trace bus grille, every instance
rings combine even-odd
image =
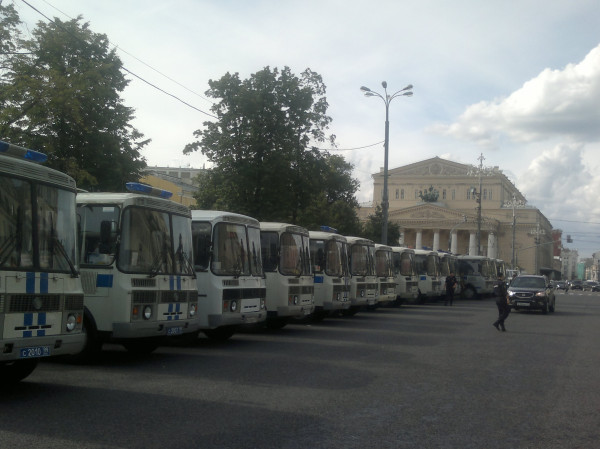
[[[289,294],[295,295],[300,294],[313,294],[314,290],[314,286],[300,286],[296,287],[289,287]]]
[[[152,278],[133,278],[132,277],[131,282],[133,288],[149,288],[156,287],[156,279]]]
[[[26,294],[24,295],[10,295],[8,301],[8,312],[37,312],[42,311],[46,312],[53,311],[60,311],[60,295],[46,295],[40,294],[34,295]],[[34,299],[41,299],[41,304],[36,305],[40,307],[34,307]]]
[[[188,302],[189,294],[191,292],[185,291],[162,291],[161,294],[161,303],[182,302]]]
[[[83,310],[84,306],[84,296],[82,295],[66,295],[65,298],[65,310]]]
[[[132,302],[135,304],[139,304],[156,303],[157,297],[157,291],[132,291]]]

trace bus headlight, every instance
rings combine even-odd
[[[191,304],[189,310],[189,315],[190,317],[194,317],[196,315],[197,311],[197,304]]]
[[[152,308],[151,306],[147,306],[144,308],[143,315],[144,319],[149,320],[152,316]]]
[[[230,310],[231,312],[235,312],[237,310],[238,304],[237,306],[237,301],[233,300],[232,300],[230,304]]]
[[[298,304],[298,297],[296,294],[293,298],[293,302],[295,306],[296,305]]]
[[[75,314],[70,314],[67,316],[66,325],[66,330],[67,332],[71,332],[76,329],[77,323],[77,318]]]
[[[360,297],[365,297],[365,292],[366,291],[362,290],[360,292]]]
[[[336,295],[336,299],[337,301],[341,301],[341,294],[339,291]]]

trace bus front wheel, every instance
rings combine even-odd
[[[0,364],[0,384],[13,384],[22,380],[31,374],[37,365],[37,359],[33,359],[31,360],[19,360]]]

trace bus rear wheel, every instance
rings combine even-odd
[[[474,299],[476,296],[476,292],[474,288],[470,286],[467,287],[466,286],[462,294],[462,295],[464,299]]]
[[[128,352],[138,355],[147,355],[151,353],[158,348],[159,344],[158,340],[154,338],[145,338],[141,339],[137,339],[129,341],[122,342],[123,346],[127,349]]]
[[[0,384],[13,384],[22,380],[31,374],[37,365],[38,361],[35,359],[30,360],[19,360],[0,364]]]
[[[217,341],[225,341],[229,339],[235,332],[235,328],[232,326],[224,326],[226,327],[221,327],[213,329],[209,329],[203,330],[204,333],[209,339]]]

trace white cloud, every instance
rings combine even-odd
[[[432,130],[457,138],[474,141],[483,146],[497,148],[499,140],[503,134],[515,142],[535,142],[557,137],[572,141],[597,141],[600,136],[600,53],[600,45],[595,48],[578,64],[570,64],[561,70],[546,69],[535,78],[527,82],[519,89],[506,98],[490,101],[483,101],[468,107],[455,123],[448,125],[436,125]]]

